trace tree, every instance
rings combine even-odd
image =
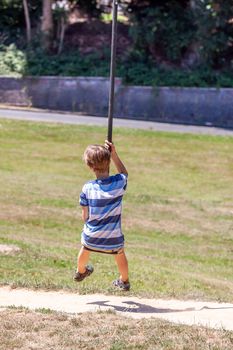
[[[189,10],[189,0],[154,0],[156,1],[148,0],[143,1],[133,0],[128,3],[127,10],[129,14],[130,21],[132,21],[131,32],[134,42],[134,46],[135,50],[144,53],[144,57],[152,57],[158,64],[169,65],[179,64],[191,41],[194,35],[195,29]]]
[[[53,25],[52,6],[52,0],[43,0],[42,11],[42,20],[41,24],[42,40],[42,46],[45,51],[50,51],[52,47],[53,31]]]
[[[56,38],[59,42],[58,47],[58,54],[61,54],[63,47],[65,31],[67,26],[68,19],[68,15],[71,9],[71,3],[67,0],[59,0],[55,2],[54,2],[52,6],[53,13],[56,27]]]
[[[27,43],[29,44],[31,41],[31,24],[30,17],[29,13],[28,4],[27,0],[23,0],[24,13],[25,17],[26,27]]]
[[[193,0],[192,16],[197,28],[196,33],[196,40],[199,44],[199,51],[202,62],[213,67],[214,69],[224,68],[232,65],[233,49],[233,4],[232,0]]]
[[[233,4],[232,0],[121,0],[129,14],[131,25],[131,33],[134,40],[134,51],[142,53],[146,57],[151,56],[158,63],[167,64],[173,64],[187,68],[193,68],[194,66],[207,65],[217,69],[232,64],[233,48]]]

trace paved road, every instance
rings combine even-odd
[[[50,291],[37,291],[22,289],[12,289],[9,287],[0,287],[0,310],[10,306],[18,307],[22,306],[33,310],[41,308],[72,314],[88,312],[94,312],[100,310],[113,310],[122,315],[138,319],[147,318],[157,318],[167,320],[171,322],[189,325],[199,325],[219,329],[224,329],[233,331],[233,304],[223,303],[188,301],[144,299],[125,295],[123,296],[114,296],[98,294],[80,295],[73,293]]]
[[[28,110],[18,109],[4,108],[0,107],[0,118],[14,119],[19,120],[25,120],[43,122],[51,122],[69,124],[88,125],[107,126],[107,118],[89,116],[85,116],[77,114],[65,113],[48,112],[41,110]],[[223,129],[214,127],[200,126],[193,126],[176,124],[160,123],[147,121],[143,121],[124,119],[114,118],[114,126],[119,127],[150,130],[172,132],[199,134],[233,136],[233,130]]]

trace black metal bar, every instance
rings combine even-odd
[[[112,21],[112,32],[111,53],[111,57],[110,78],[110,85],[109,98],[108,119],[108,133],[107,137],[108,141],[112,142],[113,117],[114,109],[114,105],[115,85],[115,78],[116,58],[116,53],[117,33],[117,25],[118,5],[118,0],[113,0]]]

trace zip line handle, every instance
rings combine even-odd
[[[118,0],[113,0],[112,21],[112,29],[111,50],[111,55],[110,76],[110,87],[109,96],[108,117],[108,131],[107,140],[112,143],[112,138],[113,120],[114,108],[115,86],[115,82],[116,60],[116,55],[117,33],[117,27],[118,5]]]

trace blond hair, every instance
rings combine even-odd
[[[95,171],[104,172],[108,170],[109,168],[110,163],[111,155],[110,151],[105,147],[101,145],[89,145],[86,149],[84,153],[83,158],[85,162],[89,167]]]

